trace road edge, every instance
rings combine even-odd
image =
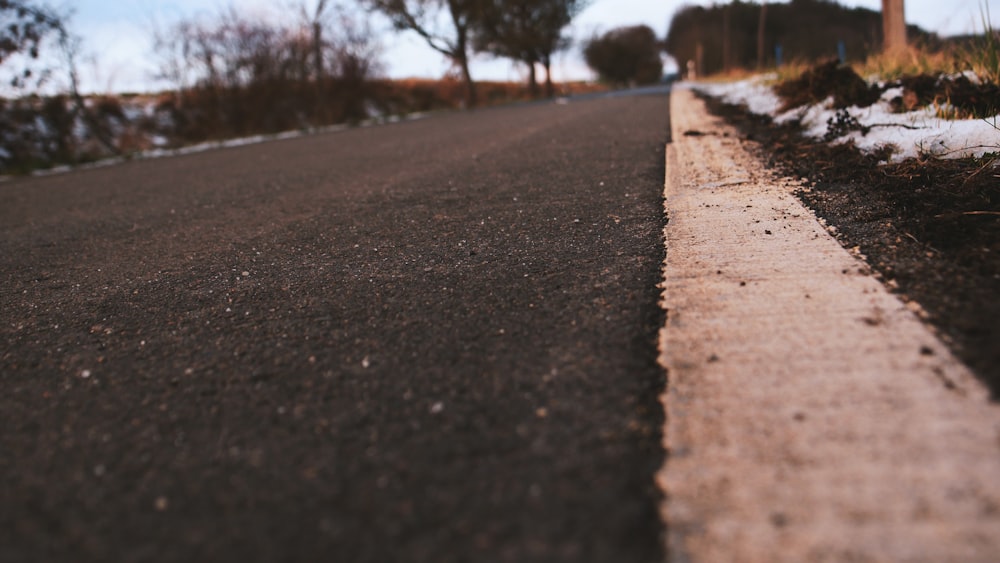
[[[665,499],[661,507],[669,561],[790,561],[819,559],[983,561],[1000,550],[1000,409],[989,402],[987,390],[910,309],[873,278],[867,265],[844,249],[792,194],[798,182],[775,177],[742,146],[734,130],[712,118],[688,89],[676,88],[671,97],[672,144],[667,145],[664,203],[667,218],[662,302],[667,321],[660,332],[660,360],[669,381],[664,395],[666,463],[656,477]]]

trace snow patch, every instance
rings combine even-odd
[[[831,143],[853,142],[862,152],[871,153],[886,147],[892,147],[891,162],[928,156],[943,158],[981,157],[987,153],[1000,152],[1000,114],[984,119],[947,119],[940,116],[949,114],[947,107],[927,107],[904,113],[893,113],[890,101],[902,94],[902,88],[893,88],[886,91],[877,103],[867,108],[852,107],[846,108],[846,115],[856,120],[861,130],[831,133],[830,124],[837,121],[837,113],[830,98],[818,104],[781,112],[782,100],[772,91],[773,75],[765,75],[735,82],[691,85],[694,90],[731,104],[745,106],[751,113],[770,116],[776,123],[782,124],[798,120],[809,138],[822,139],[832,135]]]

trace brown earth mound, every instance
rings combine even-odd
[[[903,94],[891,100],[892,108],[899,113],[933,105],[953,108],[956,118],[984,118],[996,115],[1000,108],[1000,87],[996,84],[975,82],[965,75],[922,74],[902,77],[896,80],[879,85],[870,85],[850,67],[832,60],[809,69],[795,79],[786,81],[775,87],[775,92],[783,99],[782,111],[821,102],[832,97],[835,110],[852,106],[867,107],[877,102],[883,93],[890,88],[902,87]]]
[[[930,105],[949,105],[955,108],[960,118],[984,118],[996,115],[1000,108],[1000,86],[989,83],[974,83],[969,77],[962,75],[956,77],[924,75],[902,77],[896,84],[904,88],[903,95],[891,101],[895,110],[899,112],[909,111]]]
[[[836,60],[830,60],[806,71],[797,79],[783,82],[774,89],[784,101],[783,111],[801,106],[819,103],[832,96],[834,107],[838,109],[853,106],[868,107],[878,100],[883,90],[875,86],[870,86],[848,66],[842,65]]]

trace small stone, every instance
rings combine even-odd
[[[919,317],[923,319],[929,318],[929,315],[918,302],[914,301],[910,301],[906,303],[907,310],[908,309]]]
[[[431,406],[430,411],[431,414],[439,414],[443,412],[444,406],[443,402],[436,402]]]
[[[155,499],[154,503],[154,507],[156,511],[162,512],[167,510],[169,506],[169,500],[164,496],[160,496]]]

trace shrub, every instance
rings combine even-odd
[[[654,83],[662,79],[663,65],[660,55],[660,48],[653,30],[646,25],[638,26],[616,28],[597,38],[592,39],[585,48],[584,53],[587,64],[599,75],[602,81],[617,85],[644,84]]]

